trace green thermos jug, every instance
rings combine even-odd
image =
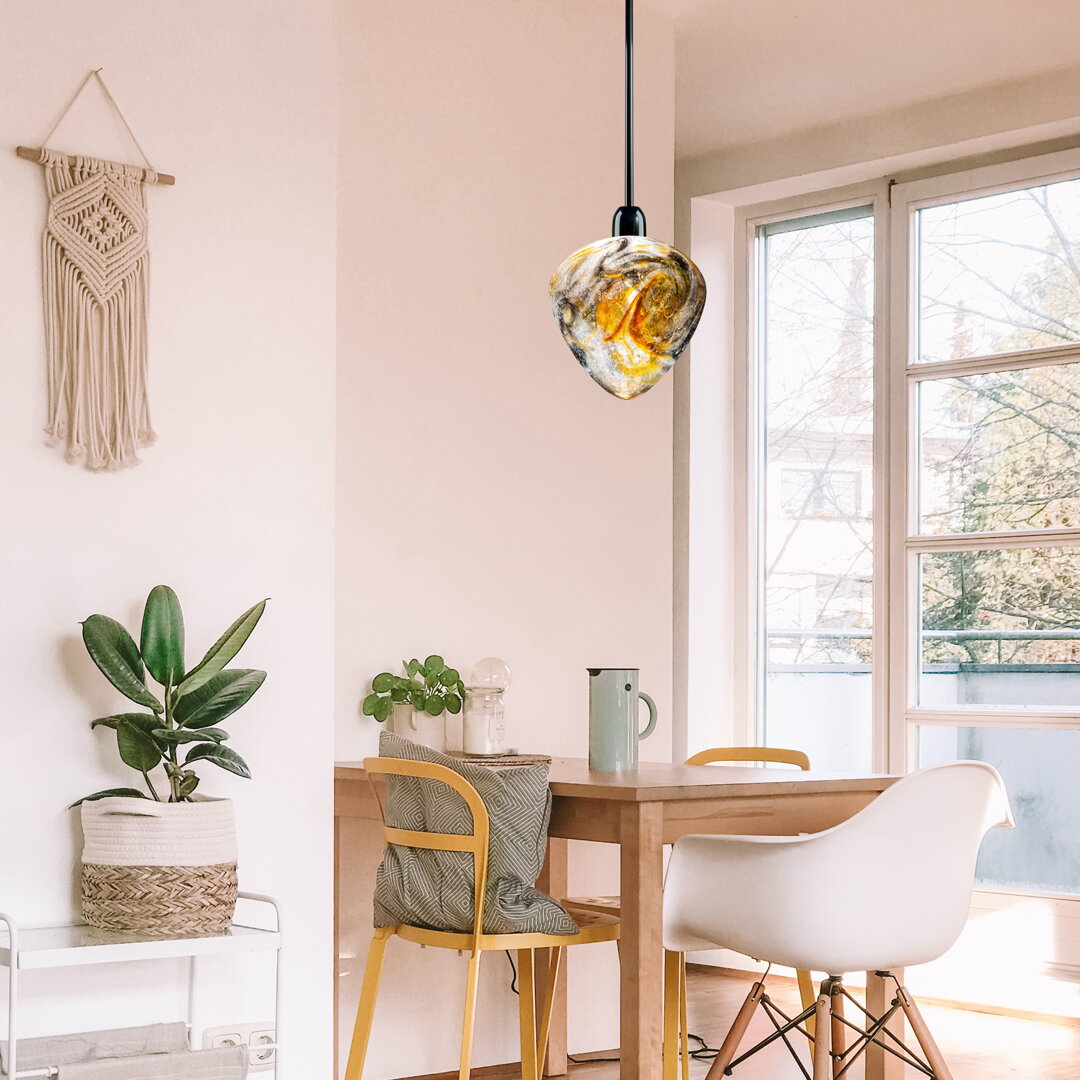
[[[638,764],[638,743],[652,733],[658,720],[654,700],[647,694],[638,690],[639,668],[587,668],[589,679],[589,766],[591,770],[608,772],[634,770]],[[639,701],[644,701],[649,711],[649,720],[644,729],[639,731]]]

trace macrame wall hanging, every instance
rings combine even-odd
[[[19,156],[42,164],[49,202],[42,241],[43,285],[48,402],[47,433],[50,445],[63,446],[68,461],[92,469],[116,469],[139,462],[138,451],[154,442],[147,390],[147,331],[149,259],[145,187],[152,184],[174,184],[174,178],[154,170],[97,70],[88,74],[38,148],[17,147]],[[145,167],[58,152],[48,146],[54,132],[91,79],[97,79],[106,99],[145,161]]]

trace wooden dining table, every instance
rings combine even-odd
[[[688,834],[790,835],[827,829],[855,815],[898,778],[884,775],[856,775],[747,766],[693,766],[642,762],[635,771],[614,773],[591,772],[585,759],[557,758],[552,761],[549,780],[553,798],[548,858],[538,887],[560,899],[568,894],[567,841],[578,840],[617,844],[620,848],[621,928],[620,963],[620,1075],[623,1080],[662,1080],[663,957],[661,923],[664,846]],[[360,762],[342,762],[335,769],[335,817],[360,817],[379,822],[379,809]],[[567,1071],[565,979],[558,995],[544,1075],[562,1075]],[[866,1080],[895,1080],[902,1075],[902,1062],[873,1044],[866,1052]],[[886,980],[867,972],[867,1008],[876,1015],[886,1011],[891,995]],[[887,901],[889,882],[880,882],[883,910]],[[843,888],[843,883],[821,882],[821,888]]]

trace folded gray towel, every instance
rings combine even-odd
[[[90,1061],[168,1052],[189,1049],[186,1025],[182,1022],[177,1022],[26,1039],[19,1039],[18,1071],[41,1069]],[[7,1042],[0,1042],[0,1072],[7,1073]]]
[[[208,1050],[146,1055],[118,1059],[94,1061],[60,1066],[58,1080],[244,1080],[248,1073],[248,1049],[242,1045]]]

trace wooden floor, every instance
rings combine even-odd
[[[1080,1026],[1050,1023],[923,1005],[924,1014],[954,1074],[954,1080],[1080,1080]],[[750,986],[747,982],[721,974],[714,969],[691,967],[688,978],[689,1029],[716,1047]],[[801,1074],[783,1046],[778,1044],[763,1051],[733,1072],[734,1080],[801,1080]],[[618,1064],[607,1062],[570,1064],[569,1080],[618,1080]],[[788,1015],[799,1006],[795,986],[779,983],[770,987],[770,995]],[[476,1080],[510,1080],[521,1075],[512,1065],[473,1070]],[[703,1080],[709,1062],[694,1062],[691,1067],[691,1080]],[[771,1030],[767,1020],[760,1018],[765,1026],[750,1029],[762,1036]],[[863,1077],[860,1064],[846,1074],[854,1079]],[[913,1079],[922,1075],[910,1068],[906,1075]]]

